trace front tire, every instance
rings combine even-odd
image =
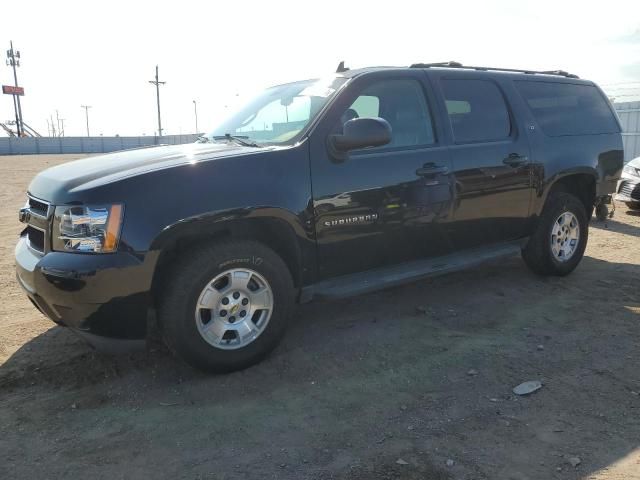
[[[552,192],[546,203],[536,229],[523,250],[522,255],[525,262],[532,271],[539,274],[561,276],[567,275],[575,269],[583,257],[588,238],[588,222],[584,206],[580,200],[571,194],[560,192]]]
[[[192,366],[209,372],[228,372],[245,368],[258,362],[274,349],[284,334],[293,304],[293,282],[287,266],[277,254],[262,244],[252,241],[219,242],[199,248],[177,263],[169,273],[159,303],[159,322],[165,341],[170,349]]]

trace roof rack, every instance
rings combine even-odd
[[[454,68],[467,69],[481,71],[489,71],[512,72],[528,74],[536,74],[555,75],[570,78],[580,78],[576,75],[562,70],[552,70],[544,71],[526,70],[502,68],[467,66],[455,61],[450,61],[448,62],[426,63],[417,63],[410,65],[410,68],[426,68],[437,67]]]

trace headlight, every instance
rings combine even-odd
[[[118,244],[123,214],[123,206],[119,204],[105,206],[60,206],[55,208],[53,231],[53,250],[60,251],[98,253],[110,253],[116,251]]]
[[[623,169],[623,173],[624,172],[633,176],[637,176],[640,177],[640,169],[637,169],[630,165],[626,165]]]

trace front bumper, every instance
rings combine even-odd
[[[100,255],[57,252],[50,252],[43,256],[31,250],[26,239],[21,237],[15,249],[16,270],[18,282],[37,308],[56,323],[69,327],[84,337],[101,350],[128,350],[143,345],[146,334],[147,316],[151,305],[150,292],[155,256],[148,254],[142,257],[124,252]]]
[[[623,175],[617,186],[615,200],[630,203],[640,203],[640,178]]]

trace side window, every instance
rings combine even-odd
[[[352,109],[356,112],[359,117],[378,117],[380,114],[380,105],[379,98],[375,96],[364,95],[360,95],[356,100],[350,107]]]
[[[511,124],[509,114],[503,96],[495,83],[486,80],[442,79],[441,84],[454,137],[455,142],[460,143],[483,142],[501,140],[509,137],[511,130]]]
[[[381,117],[388,121],[392,129],[392,139],[390,143],[380,148],[428,145],[435,143],[432,120],[421,85],[416,80],[390,80],[377,82],[364,89],[352,104],[343,114],[340,121],[340,129],[345,122],[354,118],[375,117]]]
[[[515,81],[516,87],[524,98],[543,131],[550,136],[579,135],[607,133],[618,133],[619,129],[617,122],[606,101],[596,87],[588,85],[556,82],[528,81]]]

